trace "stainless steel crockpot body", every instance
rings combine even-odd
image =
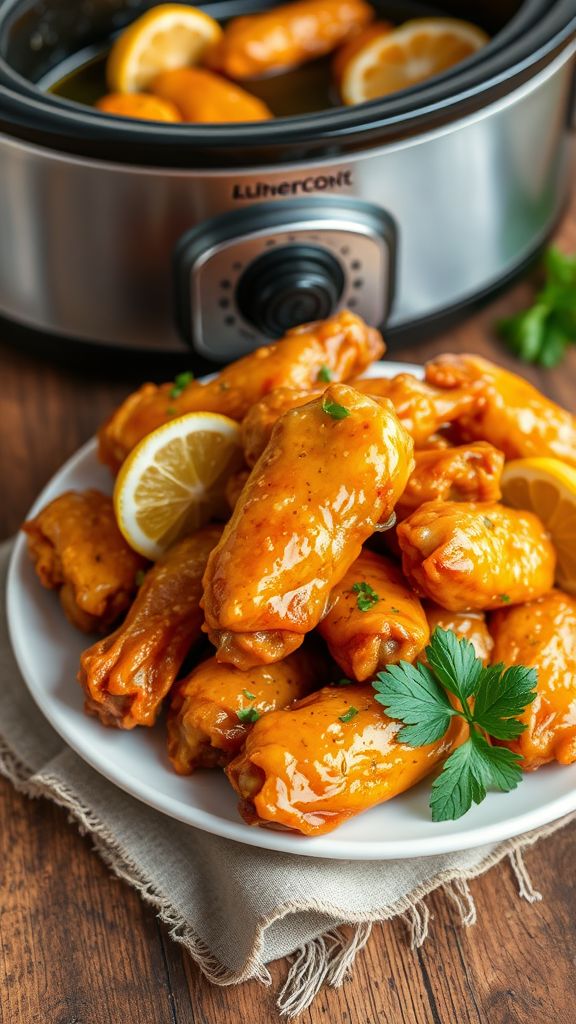
[[[0,315],[45,333],[114,346],[176,352],[191,343],[199,354],[219,362],[233,358],[297,322],[323,316],[346,304],[374,323],[399,331],[471,302],[514,273],[543,243],[560,214],[570,183],[570,135],[573,116],[576,0],[533,0],[468,4],[464,15],[489,30],[492,41],[472,58],[434,80],[381,101],[247,125],[169,126],[109,117],[43,91],[55,70],[83,53],[94,52],[146,6],[118,0],[4,0],[0,4]],[[217,17],[226,18],[259,5],[233,0],[202,5]],[[382,10],[399,19],[432,10],[421,4],[385,3]],[[442,13],[462,14],[460,4],[445,2]]]

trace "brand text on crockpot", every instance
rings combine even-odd
[[[276,183],[260,181],[250,184],[236,183],[232,189],[232,199],[237,200],[251,200],[308,193],[352,186],[352,170],[342,170],[335,174],[317,175],[291,181],[283,181]]]

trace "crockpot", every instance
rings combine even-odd
[[[381,100],[265,122],[228,125],[169,125],[111,117],[47,92],[50,82],[101,49],[148,5],[128,0],[1,0],[0,13],[0,315],[50,337],[154,351],[177,352],[191,344],[198,355],[218,363],[236,357],[298,322],[318,319],[345,305],[398,335],[475,301],[516,273],[541,248],[562,210],[570,183],[570,136],[574,102],[576,0],[486,0],[466,5],[466,17],[491,33],[490,42],[472,57],[430,81]],[[441,10],[414,3],[382,3],[382,12],[398,20],[424,13],[460,14],[460,4],[446,0]],[[200,5],[220,20],[271,5],[261,0],[217,0]]]

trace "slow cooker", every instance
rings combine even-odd
[[[474,56],[434,79],[385,99],[265,122],[233,125],[169,125],[110,117],[45,91],[55,76],[89,53],[104,48],[112,36],[150,4],[124,0],[2,0],[0,12],[0,315],[48,336],[149,351],[178,352],[191,345],[198,355],[218,363],[237,357],[296,323],[323,317],[345,305],[397,334],[478,300],[516,272],[539,250],[560,215],[570,184],[570,135],[573,121],[576,0],[484,0],[462,6],[446,0],[441,11],[419,3],[382,3],[382,13],[397,20],[423,13],[462,15],[488,30],[492,40]],[[261,0],[216,0],[200,5],[220,19],[272,5]]]

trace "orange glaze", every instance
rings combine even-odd
[[[475,649],[476,655],[486,666],[490,661],[493,645],[493,641],[483,613],[470,611],[466,612],[451,612],[427,601],[425,609],[431,636],[437,627],[447,631],[452,631],[460,638],[464,638],[470,641]],[[424,651],[418,660],[426,664],[426,657]]]
[[[221,527],[209,526],[180,541],[150,569],[124,622],[114,633],[95,644],[82,654],[78,679],[86,694],[86,711],[99,717],[103,724],[129,730],[137,725],[152,726],[188,651],[201,634],[202,614],[200,609],[201,581],[209,553],[220,537]]]
[[[322,397],[283,415],[275,425],[270,442],[252,472],[216,549],[212,552],[204,578],[205,627],[218,651],[217,658],[244,668],[280,660],[301,644],[305,634],[316,626],[324,614],[331,589],[338,584],[379,522],[388,520],[413,468],[412,443],[388,403],[381,405],[344,384],[331,385]],[[329,401],[349,412],[345,418],[335,419],[322,406]]]
[[[372,20],[375,12],[371,5],[361,0],[298,0],[264,12],[232,19],[225,27],[223,37],[206,56],[205,60],[208,65],[235,79],[246,79],[284,70],[329,53]]]
[[[350,382],[364,393],[387,398],[391,401],[401,422],[413,439],[416,448],[424,447],[430,438],[438,432],[445,424],[450,423],[474,412],[484,400],[482,388],[479,383],[447,391],[433,387],[408,373],[402,373],[390,378],[365,378]]]
[[[180,113],[182,121],[196,123],[222,123],[260,121],[270,119],[274,116],[265,103],[237,85],[207,70],[195,67],[168,70],[160,73],[152,81],[150,89],[154,95],[176,107]]]
[[[201,663],[178,686],[172,702],[167,721],[169,758],[176,772],[180,774],[190,774],[197,768],[224,765],[239,752],[252,726],[250,721],[238,719],[238,711],[252,709],[260,716],[286,706],[305,695],[325,678],[325,665],[322,658],[312,649],[302,648],[283,661],[269,666],[259,666],[244,672],[230,665],[219,664],[214,656]]]
[[[467,736],[467,725],[455,716],[444,739],[425,747],[413,748],[397,742],[396,736],[402,724],[388,718],[370,686],[323,688],[286,710],[273,712],[257,722],[247,738],[243,752],[228,765],[225,773],[241,798],[240,812],[249,824],[295,830],[309,836],[330,832],[354,815],[396,796],[410,788],[430,773]],[[352,708],[358,711],[349,721],[340,721]]]
[[[117,525],[111,497],[91,488],[83,492],[66,492],[48,504],[32,519],[23,524],[29,552],[42,586],[59,591],[61,603],[70,622],[83,632],[105,631],[126,611],[137,588],[136,574],[147,564],[146,560],[132,550],[125,541]]]
[[[476,408],[460,417],[458,427],[463,440],[481,439],[489,442],[505,453],[508,459],[536,456],[554,456],[576,467],[576,417],[545,397],[526,380],[479,356],[469,355],[443,355],[426,365],[426,380],[435,387],[445,389],[446,395],[459,393],[462,389],[480,388],[485,399]]]
[[[372,677],[386,665],[402,660],[413,661],[429,640],[429,631],[426,616],[419,600],[407,585],[403,576],[391,561],[365,548],[330,595],[330,610],[317,627],[326,642],[332,656],[346,675],[354,680],[362,681]],[[377,602],[363,612],[358,604],[359,596],[352,588],[358,582],[366,582],[378,596]]]
[[[486,610],[526,601],[543,594],[553,586],[556,557],[554,549],[540,520],[531,513],[510,509],[496,503],[438,502],[425,503],[397,527],[397,537],[402,553],[404,573],[418,592],[451,611]]]
[[[104,424],[99,432],[99,456],[115,473],[126,456],[143,437],[175,415],[196,411],[217,412],[241,421],[253,404],[275,388],[285,386],[313,388],[323,367],[328,368],[334,380],[344,380],[359,373],[384,353],[384,344],[379,331],[366,325],[361,318],[347,311],[342,311],[327,320],[300,326],[291,330],[278,342],[258,348],[243,358],[225,367],[209,382],[192,381],[177,397],[170,396],[173,385],[169,383],[158,386],[148,383],[129,396]]]
[[[415,467],[396,509],[397,518],[402,519],[426,502],[434,500],[455,501],[497,501],[501,498],[500,481],[504,464],[504,455],[488,443],[479,441],[465,446],[446,448],[434,448],[415,452]]]
[[[576,599],[558,590],[554,590],[540,598],[517,607],[496,612],[491,618],[490,627],[494,641],[493,662],[502,662],[507,666],[518,664],[536,668],[538,675],[537,695],[535,701],[529,705],[521,719],[528,726],[518,739],[501,744],[522,755],[524,771],[534,770],[542,765],[555,760],[564,765],[576,763]]]

